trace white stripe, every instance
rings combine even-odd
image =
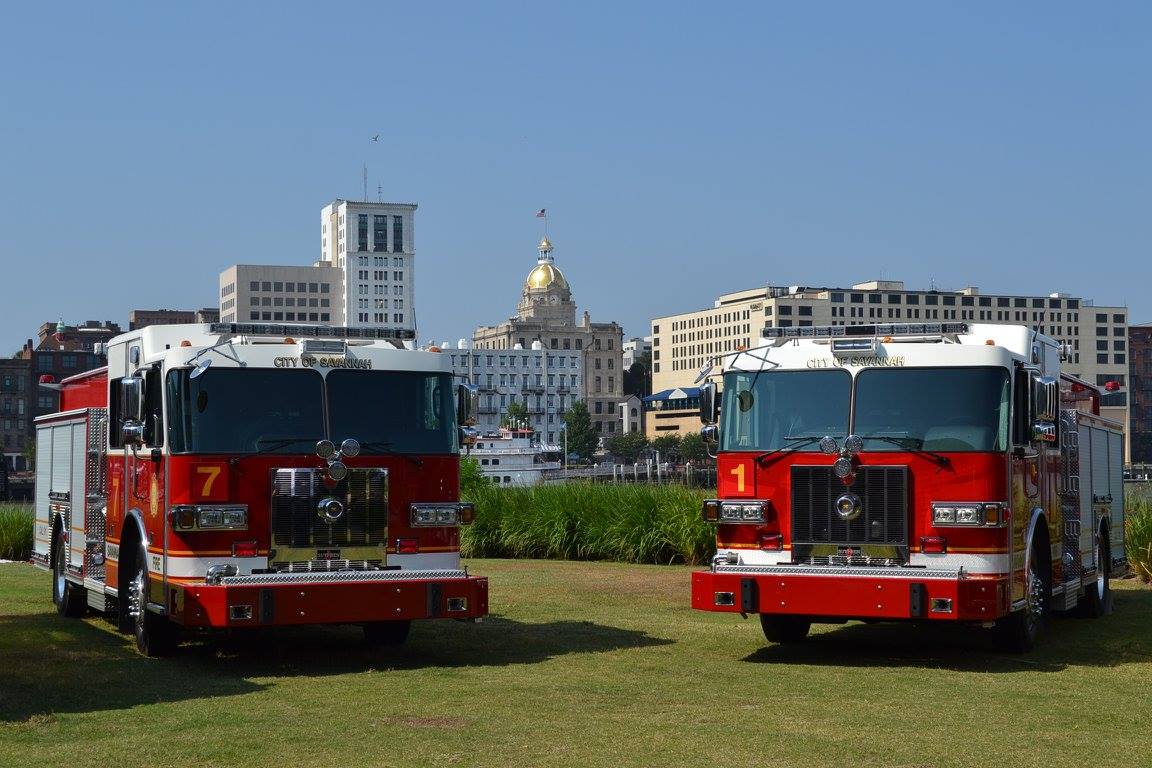
[[[956,570],[963,568],[966,573],[973,574],[1008,573],[1009,554],[979,554],[957,553],[938,555],[930,555],[913,552],[910,556],[909,565],[940,570]],[[719,549],[717,554],[736,553],[739,564],[760,565],[791,564],[791,552],[766,551],[755,549]]]
[[[169,576],[181,578],[205,577],[209,565],[222,564],[231,564],[237,567],[239,575],[250,575],[253,569],[264,569],[268,567],[267,557],[240,558],[227,556],[209,557],[189,557],[168,555],[167,560],[167,572]]]
[[[398,566],[402,569],[419,570],[452,570],[460,568],[460,560],[458,552],[450,552],[446,553],[404,554],[389,554],[387,560],[387,566]]]

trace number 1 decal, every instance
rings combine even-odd
[[[730,470],[730,473],[736,477],[737,486],[736,493],[745,493],[745,466],[742,462]]]

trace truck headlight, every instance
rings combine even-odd
[[[474,515],[474,506],[467,503],[448,503],[436,504],[430,503],[422,503],[412,504],[410,508],[410,526],[419,527],[453,526],[470,523]]]
[[[1001,502],[933,502],[932,507],[932,517],[933,525],[939,527],[999,527],[1005,523],[1005,517],[1002,513],[1004,506]]]
[[[748,501],[724,501],[720,502],[719,518],[718,523],[764,523],[768,518],[769,502],[765,500],[750,500]]]
[[[176,505],[171,509],[170,520],[173,529],[182,531],[199,530],[247,530],[247,505]]]

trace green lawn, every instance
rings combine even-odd
[[[822,766],[1143,767],[1152,763],[1152,591],[1131,581],[1116,583],[1116,614],[1103,620],[1056,620],[1041,651],[1020,658],[999,655],[980,631],[951,632],[897,625],[821,627],[803,648],[766,647],[755,620],[694,612],[688,608],[689,568],[592,563],[484,560],[471,562],[472,571],[491,576],[492,616],[479,626],[440,621],[418,624],[404,649],[372,651],[353,628],[299,630],[213,644],[195,641],[170,660],[147,660],[103,619],[67,620],[52,612],[48,576],[25,565],[0,565],[0,765],[90,766],[452,766]]]

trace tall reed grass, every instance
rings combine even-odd
[[[1146,485],[1140,485],[1126,492],[1125,531],[1126,553],[1130,564],[1136,575],[1146,583],[1152,582],[1152,488]]]
[[[520,488],[483,487],[475,489],[470,500],[476,503],[476,522],[462,530],[462,553],[468,557],[499,557],[592,560],[661,564],[680,563],[695,564],[706,562],[714,550],[714,529],[701,520],[700,508],[707,493],[681,486],[629,485],[568,483]]]
[[[33,543],[34,515],[33,506],[25,504],[0,504],[0,560],[26,560],[30,557]]]

